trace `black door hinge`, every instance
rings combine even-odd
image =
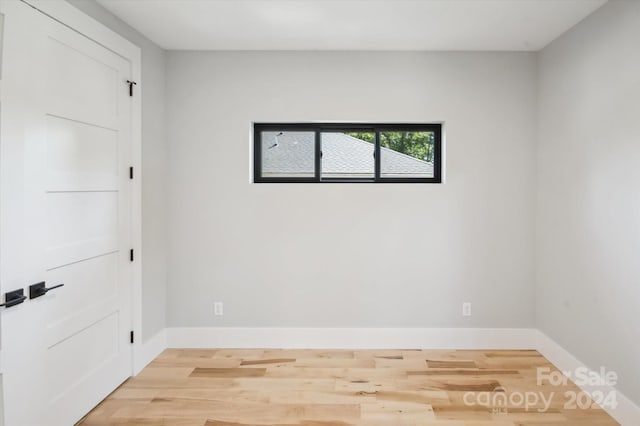
[[[133,262],[134,260],[134,249],[131,249],[130,252],[130,261]]]
[[[134,342],[134,331],[132,331],[134,330],[130,331],[130,343],[133,344]]]
[[[129,170],[129,178],[132,179],[133,179],[134,175],[133,167],[130,167]]]
[[[133,95],[133,86],[138,84],[135,82],[130,80],[126,80],[126,81],[129,85],[129,96],[132,97]]]

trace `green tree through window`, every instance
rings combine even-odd
[[[380,134],[380,144],[381,146],[430,163],[434,162],[434,132],[393,131],[382,131]],[[370,132],[349,132],[348,135],[370,143],[374,143],[374,134]]]

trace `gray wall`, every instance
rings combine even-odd
[[[620,374],[619,389],[634,401],[640,404],[640,322],[637,317],[640,293],[640,1],[612,1],[542,51],[539,57],[539,109],[537,271],[537,324],[540,329],[593,369],[603,366]]]
[[[165,52],[159,47],[105,9],[93,0],[67,0],[73,5],[141,48],[142,52],[142,83],[138,88],[142,93],[142,249],[142,289],[143,293],[142,306],[143,323],[142,338],[146,340],[165,327],[166,319],[166,285],[167,281],[166,260],[167,251],[166,192],[166,151],[164,123],[165,119]]]
[[[295,326],[428,327],[432,326],[525,327],[534,326],[534,187],[536,91],[534,54],[523,53],[167,52],[167,133],[169,148],[169,254],[168,325],[173,326]],[[446,122],[446,185],[304,184],[251,184],[251,121],[295,122],[308,120]],[[213,317],[213,300],[225,302],[225,315]],[[473,302],[473,317],[461,317],[461,302]]]

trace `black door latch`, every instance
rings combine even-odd
[[[18,289],[5,293],[5,302],[0,305],[0,307],[4,307],[8,308],[22,303],[26,300],[26,296],[24,296],[24,289]]]
[[[62,287],[65,284],[60,284],[47,288],[44,281],[29,286],[29,299],[34,299],[40,297],[44,295],[49,291]]]

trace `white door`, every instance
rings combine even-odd
[[[129,62],[93,41],[17,0],[2,1],[5,27],[2,65],[0,179],[0,285],[3,292],[24,287],[27,295],[30,284],[45,282],[46,287],[64,285],[17,306],[2,309],[2,335],[5,426],[71,426],[132,373],[131,329],[132,269],[130,260],[131,236],[131,195],[129,173],[131,154],[131,100],[127,83],[132,68]]]

